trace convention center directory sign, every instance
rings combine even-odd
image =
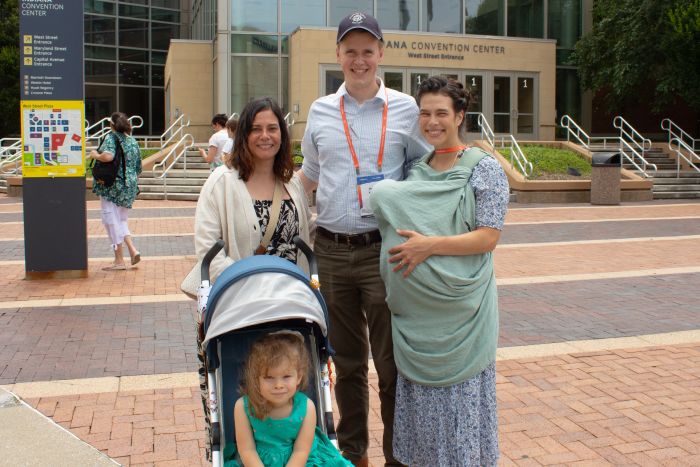
[[[83,31],[83,0],[19,0],[20,86],[20,114],[22,142],[22,186],[25,268],[25,279],[86,277],[88,269],[85,158]]]
[[[23,177],[83,177],[85,173],[84,152],[83,53],[83,2],[78,0],[23,0],[19,2],[20,12],[20,76],[21,102],[20,106],[23,153]]]

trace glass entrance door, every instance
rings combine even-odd
[[[514,82],[515,86],[514,93],[515,98],[514,100],[517,104],[513,114],[512,126],[514,135],[517,139],[536,139],[536,134],[535,129],[536,125],[535,114],[536,90],[534,77],[518,75]]]
[[[480,113],[484,112],[484,78],[483,74],[479,74],[467,72],[463,82],[466,88],[470,90],[472,98],[466,117],[467,121],[466,126],[467,137],[468,141],[480,138],[481,129],[478,123],[478,117]]]
[[[392,89],[396,90],[400,92],[405,92],[405,84],[404,82],[405,72],[402,70],[385,69],[383,72],[383,80],[386,87]]]
[[[511,76],[493,76],[493,91],[492,95],[493,101],[493,112],[492,119],[493,125],[492,129],[495,134],[511,134]]]
[[[428,70],[422,71],[414,70],[416,71],[411,71],[410,76],[410,95],[416,97],[418,92],[418,88],[421,82],[431,76],[433,74]]]

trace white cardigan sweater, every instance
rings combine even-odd
[[[180,287],[187,294],[196,295],[196,288],[199,284],[198,280],[192,281],[190,276],[194,275],[199,279],[199,270],[203,257],[218,239],[223,239],[227,245],[212,261],[210,267],[210,279],[213,283],[220,273],[237,260],[253,255],[262,239],[262,234],[254,207],[254,203],[244,183],[240,178],[237,170],[223,165],[213,171],[202,188],[197,205],[195,219],[195,250],[198,262]],[[285,186],[298,212],[300,237],[310,245],[311,213],[303,186],[296,173]],[[297,255],[297,264],[308,273],[308,261],[300,250]]]

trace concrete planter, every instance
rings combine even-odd
[[[583,203],[590,202],[591,180],[528,180],[518,171],[511,167],[510,161],[497,152],[494,155],[501,165],[506,173],[511,190],[518,203]],[[645,201],[652,200],[653,180],[645,179],[624,168],[621,171],[621,201]],[[570,142],[560,141],[518,141],[522,145],[529,144],[570,150],[579,154],[591,162],[591,153]],[[491,149],[487,142],[475,140],[474,145],[480,147],[490,153]]]

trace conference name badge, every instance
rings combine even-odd
[[[374,215],[373,211],[369,202],[370,195],[373,188],[378,182],[384,179],[384,174],[375,174],[377,175],[359,176],[356,178],[359,204],[361,217],[373,217]]]

